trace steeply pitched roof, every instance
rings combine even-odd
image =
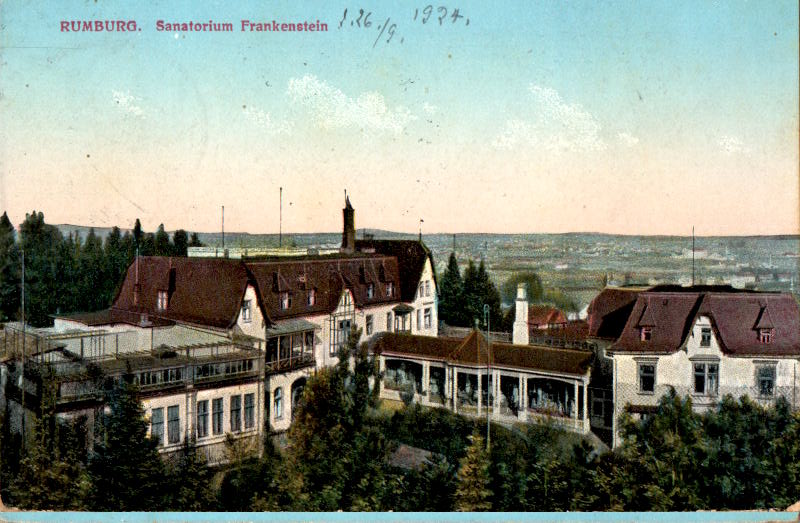
[[[547,325],[552,324],[567,323],[566,317],[562,311],[556,308],[544,305],[529,305],[528,322],[529,324],[538,325]]]
[[[400,282],[401,299],[406,302],[414,301],[426,259],[430,260],[434,281],[436,281],[435,267],[431,252],[422,242],[413,240],[356,240],[356,250],[363,252],[373,252],[397,258],[399,272],[403,277]]]
[[[630,314],[639,293],[647,289],[641,288],[619,288],[607,287],[596,296],[590,304],[588,310],[589,336],[608,339],[617,339],[621,334]]]
[[[217,328],[229,328],[235,323],[248,282],[248,275],[243,264],[238,261],[214,258],[158,257],[141,257],[129,266],[125,279],[111,309],[147,314],[159,318],[205,325]],[[158,291],[167,291],[169,297],[167,310],[158,310],[157,305]],[[138,285],[138,301],[134,304],[137,281]]]
[[[343,255],[334,258],[328,257],[321,259],[308,258],[301,260],[286,259],[263,261],[245,261],[246,268],[257,286],[267,317],[272,321],[293,317],[332,312],[338,305],[342,291],[346,288],[352,292],[356,306],[361,307],[374,304],[399,302],[400,297],[395,289],[392,296],[387,296],[387,284],[392,283],[396,288],[401,279],[396,258],[382,255],[360,256]],[[281,309],[281,295],[284,291],[292,294],[291,308]],[[316,303],[312,306],[307,305],[307,294],[310,289],[315,289]],[[368,298],[368,288],[372,284],[373,298]]]
[[[371,348],[375,353],[391,354],[412,357],[416,356],[470,366],[483,366],[487,365],[488,346],[485,336],[478,330],[474,330],[464,339],[421,336],[405,334],[386,333],[376,336],[371,342]],[[585,375],[593,360],[594,354],[590,351],[574,349],[564,349],[532,345],[516,345],[494,342],[491,345],[491,364],[495,366],[547,372],[553,372],[581,376]]]
[[[682,347],[698,317],[703,316],[709,317],[723,352],[740,356],[771,356],[800,355],[800,312],[794,299],[790,294],[746,292],[694,292],[691,287],[680,292],[641,292],[620,338],[612,348],[617,351],[646,353],[650,352],[667,353],[674,352]],[[637,319],[642,315],[646,306],[651,309],[655,323],[651,330],[651,340],[642,342]],[[761,322],[773,325],[774,332],[770,343],[760,343],[758,329]],[[763,314],[768,310],[768,318]]]

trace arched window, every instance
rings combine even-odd
[[[280,419],[283,414],[283,399],[282,388],[277,388],[274,393],[274,411],[276,419]]]

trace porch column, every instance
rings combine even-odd
[[[426,361],[423,362],[422,377],[422,385],[424,392],[425,390],[424,399],[426,404],[430,404],[430,362]]]
[[[576,380],[574,383],[574,393],[573,397],[574,407],[572,410],[571,417],[576,420],[578,419],[578,414],[577,409],[578,383]]]
[[[518,380],[519,378],[519,411],[518,416],[521,421],[527,421],[528,394],[527,393],[527,376],[519,372]]]
[[[583,404],[583,421],[584,425],[583,430],[588,432],[588,405],[589,401],[588,396],[588,383],[584,382],[583,388],[584,392],[583,397],[584,401]]]
[[[379,371],[381,376],[385,376],[386,362],[385,358],[382,354],[379,358]],[[384,388],[383,379],[379,380],[379,385],[378,396],[380,397],[383,393]]]
[[[493,395],[493,417],[495,418],[499,417],[500,409],[500,382],[501,378],[499,370],[493,370],[492,375],[492,385]]]
[[[458,398],[458,372],[457,368],[452,368],[452,378],[451,382],[452,388],[452,392],[453,412],[456,413],[458,412],[457,408]]]
[[[476,369],[477,383],[477,415],[479,416],[481,415],[482,401],[482,375],[480,369]]]

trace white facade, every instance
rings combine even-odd
[[[703,411],[717,404],[724,395],[729,394],[737,398],[744,395],[765,405],[783,395],[795,408],[800,401],[797,378],[798,360],[797,356],[739,356],[726,354],[722,351],[709,316],[699,315],[696,320],[687,339],[677,351],[671,353],[619,352],[608,353],[613,360],[614,420],[614,447],[620,442],[617,424],[620,415],[630,406],[635,415],[647,414],[648,407],[656,406],[661,396],[673,388],[679,396],[689,396],[696,411]]]

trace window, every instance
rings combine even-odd
[[[198,401],[197,406],[197,424],[196,431],[198,439],[208,436],[208,400],[204,400],[202,401]]]
[[[286,310],[290,309],[292,304],[291,294],[285,291],[280,293],[280,306],[281,310]]]
[[[419,283],[418,293],[418,297],[420,298],[424,296],[424,283],[422,282]]]
[[[254,413],[255,397],[256,396],[252,393],[244,395],[244,429],[252,429],[255,425]]]
[[[765,344],[771,343],[772,339],[772,329],[760,329],[759,332],[759,342]]]
[[[336,340],[333,349],[334,352],[347,343],[348,341],[351,329],[351,322],[348,318],[348,320],[339,320],[338,325]]]
[[[168,305],[168,291],[159,290],[157,294],[157,309],[162,311],[167,309]]]
[[[274,415],[275,419],[280,419],[283,415],[283,399],[282,388],[277,388],[274,393]]]
[[[714,363],[694,363],[694,380],[695,384],[694,391],[697,394],[701,394],[711,396],[717,395],[718,391],[718,364]]]
[[[315,289],[309,289],[307,292],[307,306],[311,307],[315,305],[316,303],[316,293]]]
[[[180,442],[180,424],[179,407],[178,405],[168,406],[168,442],[171,444],[175,444]]]
[[[367,336],[372,334],[374,329],[373,324],[373,315],[367,315],[366,318],[366,332]]]
[[[432,327],[432,309],[427,307],[424,311],[424,329],[428,329]]]
[[[772,397],[774,393],[776,378],[776,365],[763,365],[757,367],[756,379],[759,396],[764,397]]]
[[[639,381],[639,392],[646,393],[652,393],[655,389],[655,369],[656,365],[653,361],[648,363],[639,363],[638,367]]]
[[[701,338],[700,347],[710,347],[711,343],[711,327],[701,327]]]
[[[416,325],[417,331],[418,331],[422,330],[422,309],[418,309],[416,312]]]
[[[393,282],[387,282],[386,285],[386,296],[388,297],[392,297],[394,293],[394,289]]]
[[[243,322],[251,322],[251,300],[243,300],[241,310],[241,316]]]
[[[230,397],[230,422],[231,432],[237,432],[241,431],[241,395],[235,395]]]
[[[367,298],[370,299],[374,298],[374,285],[373,283],[369,283],[367,286]]]
[[[223,421],[223,398],[217,398],[212,400],[212,426],[213,434],[217,435],[222,433]]]
[[[430,280],[426,280],[425,283],[425,296],[428,297],[430,296],[431,288],[431,284]]]
[[[391,332],[392,328],[392,314],[391,312],[387,312],[386,317],[386,330]]]
[[[157,440],[161,444],[163,443],[164,427],[164,417],[163,408],[156,408],[152,409],[151,416],[151,437]]]
[[[641,330],[641,341],[646,342],[651,340],[652,331],[651,327],[642,327]]]

